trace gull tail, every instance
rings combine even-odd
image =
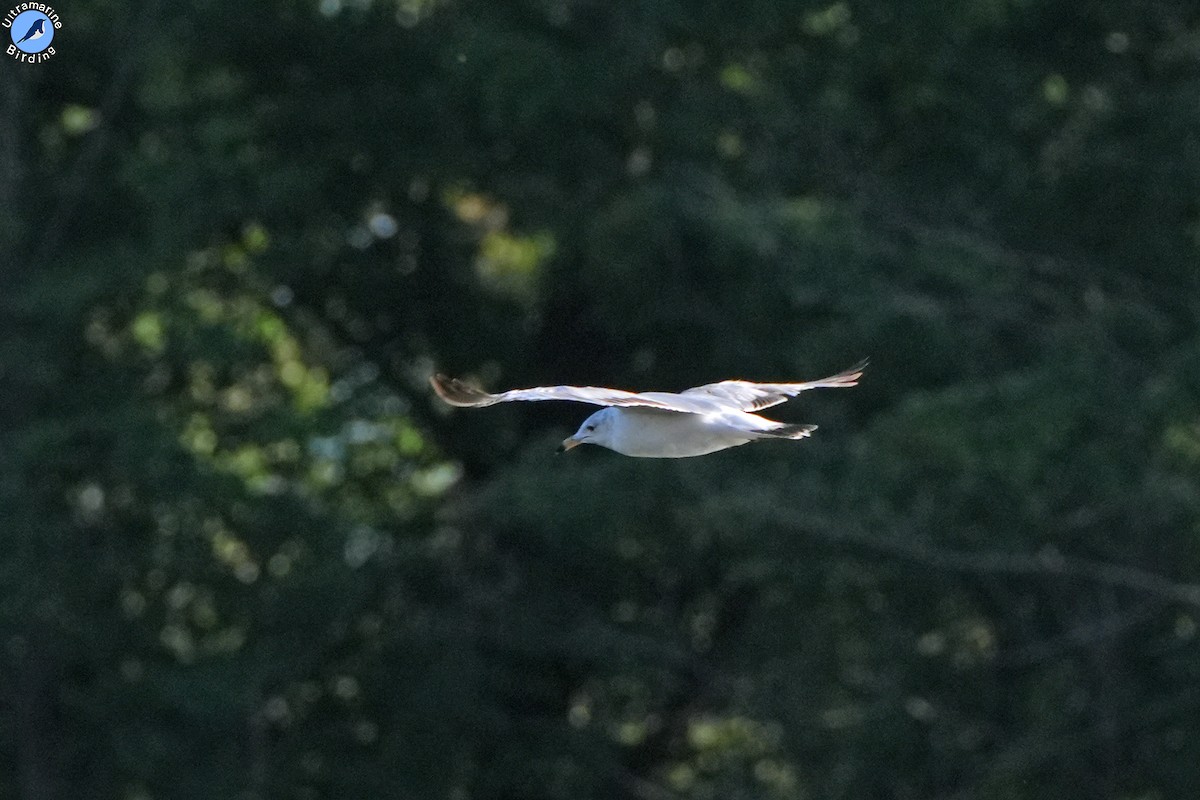
[[[762,437],[769,438],[797,440],[809,437],[818,426],[814,424],[785,424],[781,423],[778,427],[772,429],[759,432]]]

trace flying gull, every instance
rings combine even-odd
[[[867,364],[865,360],[844,371],[818,380],[795,383],[757,383],[740,380],[728,380],[687,389],[680,393],[658,392],[634,392],[602,387],[552,386],[517,389],[491,394],[439,373],[429,378],[434,391],[448,404],[460,407],[483,407],[505,402],[563,400],[605,406],[587,418],[576,433],[562,442],[559,453],[583,444],[599,445],[631,457],[678,458],[704,455],[753,441],[786,439],[797,440],[810,436],[817,426],[810,424],[791,424],[770,420],[754,413],[782,403],[804,391],[817,388],[855,387]]]

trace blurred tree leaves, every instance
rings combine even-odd
[[[18,797],[445,797],[450,798],[1171,797],[1195,785],[1197,486],[1196,172],[1194,11],[1185,4],[891,6],[877,2],[712,4],[347,2],[122,6],[98,0],[71,8],[61,55],[33,68],[7,63],[0,93],[0,193],[5,291],[1,293],[0,554],[0,795]],[[454,413],[429,402],[424,380],[435,367],[497,386],[573,382],[674,389],[727,377],[785,379],[826,374],[866,354],[874,360],[862,387],[803,398],[778,414],[823,426],[803,446],[764,445],[682,462],[627,461],[604,451],[549,455],[581,410],[540,406]]]

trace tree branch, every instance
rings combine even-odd
[[[1048,549],[1036,554],[995,551],[967,552],[944,548],[900,535],[885,538],[868,532],[847,520],[823,520],[813,525],[811,519],[798,515],[777,515],[776,524],[812,538],[834,543],[852,545],[874,552],[936,569],[953,572],[1073,579],[1101,585],[1131,590],[1200,608],[1200,584],[1179,582],[1161,574],[1115,563],[1068,557]]]

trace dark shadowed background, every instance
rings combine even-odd
[[[1200,324],[1200,15],[1194,3],[1043,0],[731,2],[604,0],[213,0],[185,3],[61,1],[54,58],[37,65],[0,57],[0,798],[551,800],[997,800],[1185,798],[1200,784]],[[452,411],[432,398],[426,379],[435,367],[495,389],[555,382],[673,390],[726,378],[802,381],[833,373],[867,355],[873,362],[859,388],[804,394],[777,417],[821,426],[812,440],[755,445],[691,460],[635,460],[594,448],[552,453],[591,408],[553,403]]]

